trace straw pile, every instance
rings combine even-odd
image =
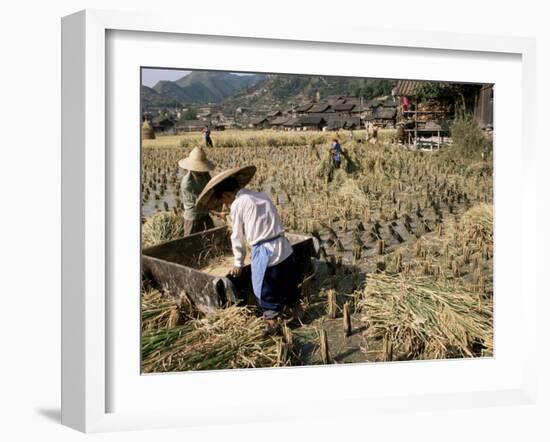
[[[161,292],[157,290],[149,290],[142,292],[141,305],[142,306],[141,313],[142,322],[141,323],[142,332],[146,332],[151,330],[168,327],[174,327],[178,323],[180,316],[178,310],[178,305],[174,298],[163,296]]]
[[[146,248],[159,243],[183,236],[184,232],[184,222],[181,216],[172,212],[158,212],[147,218],[145,222],[142,226],[142,247]]]
[[[370,334],[375,338],[383,339],[384,347],[393,354],[388,359],[436,359],[460,357],[488,356],[492,354],[493,312],[491,300],[482,298],[462,287],[446,282],[434,282],[433,278],[390,276],[383,274],[371,274],[359,305]]]
[[[464,213],[461,218],[461,227],[463,231],[463,237],[467,238],[472,242],[479,242],[492,245],[493,241],[493,208],[491,204],[478,204]]]
[[[155,139],[155,134],[153,129],[149,121],[146,119],[143,123],[142,128],[142,139],[151,140]]]
[[[191,370],[208,370],[234,368],[268,367],[285,364],[286,362],[281,363],[277,340],[270,337],[264,337],[264,323],[262,319],[255,317],[248,308],[233,306],[208,315],[202,319],[192,319],[181,326],[154,330],[142,336],[142,368],[144,372],[165,372]]]
[[[352,179],[346,178],[344,182],[338,187],[338,192],[343,200],[347,200],[358,206],[365,206],[369,205],[369,199],[366,193],[361,188],[359,184],[356,180]]]

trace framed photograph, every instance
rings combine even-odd
[[[312,27],[233,27],[224,22],[184,26],[170,17],[85,10],[64,18],[62,24],[62,175],[62,423],[86,432],[362,414],[371,412],[533,403],[534,397],[535,269],[528,265],[536,244],[526,241],[535,215],[532,129],[532,108],[526,105],[534,96],[534,42],[529,39],[415,32],[406,33],[343,27],[335,33]]]

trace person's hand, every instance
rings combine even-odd
[[[229,213],[230,212],[224,211],[219,212],[215,211],[212,211],[212,214],[218,217],[225,223],[227,222],[227,217]]]
[[[230,272],[230,275],[233,277],[238,277],[241,275],[242,271],[242,267],[234,266]]]

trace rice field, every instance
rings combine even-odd
[[[253,308],[233,307],[205,317],[198,315],[187,300],[166,299],[158,288],[144,288],[142,292],[143,371],[149,372],[335,363],[492,356],[493,202],[492,157],[470,148],[465,155],[459,140],[438,152],[413,151],[391,143],[392,131],[382,131],[376,144],[364,143],[364,132],[340,133],[344,156],[341,169],[332,169],[329,150],[331,134],[320,132],[275,132],[267,131],[213,132],[214,148],[205,149],[209,159],[218,164],[214,174],[231,167],[252,164],[257,165],[257,173],[249,187],[269,194],[278,208],[287,231],[312,234],[320,241],[321,247],[316,278],[303,284],[304,319],[302,324],[288,322],[282,337],[264,339],[259,332],[262,324]],[[185,135],[144,140],[142,150],[143,245],[147,246],[182,235],[178,160],[188,155],[193,146],[203,145],[201,134]]]

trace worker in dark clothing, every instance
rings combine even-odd
[[[211,137],[211,132],[209,127],[207,126],[202,130],[205,140],[206,147],[213,147],[213,143]]]
[[[331,149],[333,157],[333,163],[335,168],[340,168],[341,163],[342,151],[341,147],[339,143],[338,137],[334,136],[336,137],[333,137],[332,142]]]

